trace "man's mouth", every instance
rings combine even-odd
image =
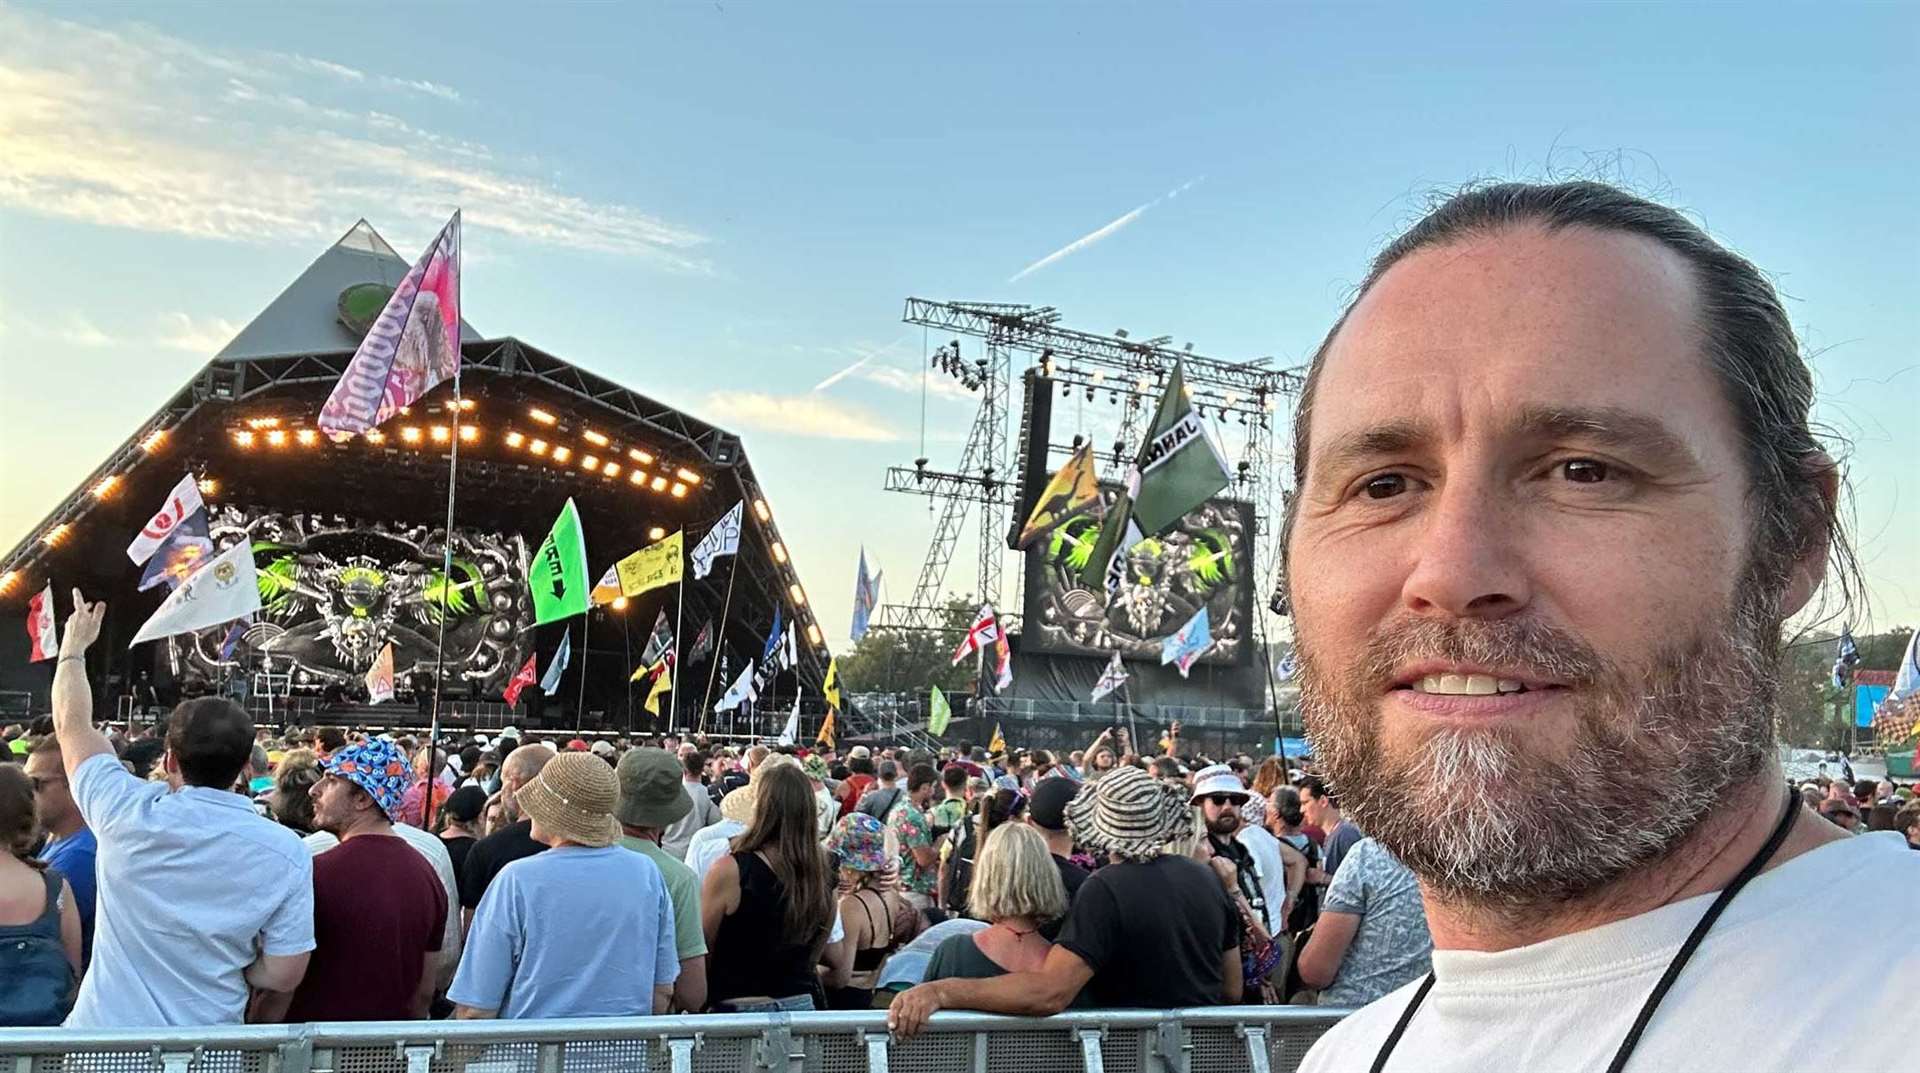
[[[1448,673],[1426,675],[1406,687],[1422,693],[1446,695],[1490,695],[1528,692],[1528,686],[1522,681],[1480,674],[1463,674]]]

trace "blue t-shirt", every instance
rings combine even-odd
[[[84,826],[77,833],[66,838],[50,840],[44,848],[40,858],[65,877],[73,890],[81,920],[83,944],[82,968],[89,964],[94,934],[95,912],[95,864],[97,845],[92,829]]]
[[[563,846],[509,863],[489,885],[474,914],[463,958],[447,997],[453,1003],[496,1012],[501,1019],[651,1015],[654,988],[670,986],[679,974],[672,901],[658,867],[645,856],[617,845],[600,848]]]

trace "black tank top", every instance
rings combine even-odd
[[[731,855],[740,873],[741,893],[739,907],[721,921],[709,962],[709,1003],[752,996],[779,998],[816,994],[816,946],[811,935],[801,942],[786,933],[786,890],[771,868],[755,852],[736,852]]]

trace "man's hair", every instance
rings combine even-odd
[[[961,792],[965,789],[969,773],[963,768],[955,764],[944,768],[940,775],[941,782],[946,789],[957,792]]]
[[[683,750],[680,757],[685,775],[701,776],[708,759],[707,754],[697,748]]]
[[[1337,795],[1331,792],[1326,782],[1318,776],[1307,776],[1299,782],[1299,787],[1303,794],[1309,795],[1316,799],[1324,800],[1335,808],[1339,808],[1339,799]]]
[[[1304,821],[1304,816],[1299,792],[1292,787],[1282,785],[1275,788],[1269,796],[1270,809],[1288,826],[1298,826]]]
[[[297,749],[283,755],[279,768],[275,774],[274,818],[283,825],[304,833],[315,830],[315,814],[310,789],[321,780],[323,774],[315,753],[306,749]]]
[[[877,767],[877,778],[882,781],[896,781],[899,775],[899,768],[895,761],[888,759],[880,761]]]
[[[908,772],[907,789],[910,794],[932,785],[939,780],[939,775],[930,764],[920,763],[913,766]]]
[[[1826,496],[1819,478],[1834,467],[1809,423],[1814,384],[1789,320],[1771,284],[1752,263],[1724,247],[1675,210],[1599,182],[1577,181],[1551,184],[1503,183],[1471,187],[1444,200],[1378,254],[1353,298],[1313,356],[1296,413],[1293,450],[1295,485],[1304,481],[1316,387],[1331,345],[1353,310],[1389,270],[1414,253],[1511,228],[1531,226],[1554,232],[1577,227],[1647,238],[1686,261],[1696,286],[1704,355],[1735,415],[1754,507],[1752,568],[1767,593],[1778,596],[1801,557],[1825,543],[1843,604],[1859,589],[1858,568],[1845,538],[1838,509]],[[1282,531],[1282,564],[1298,511],[1289,508]]]
[[[30,746],[26,755],[29,757],[50,754],[57,760],[62,759],[62,752],[57,736],[48,735],[38,739]]]
[[[252,723],[246,712],[231,700],[220,697],[200,697],[183,702],[175,708],[169,720],[165,740],[165,747],[174,757],[184,784],[230,790],[243,768],[248,764],[254,747]]]
[[[1150,767],[1155,777],[1169,779],[1179,779],[1183,773],[1181,763],[1173,757],[1163,756],[1151,760]]]
[[[341,727],[331,726],[317,728],[314,732],[314,739],[317,743],[320,750],[329,753],[344,748],[347,742],[345,731]]]

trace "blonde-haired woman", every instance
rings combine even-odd
[[[924,980],[951,978],[984,978],[1039,969],[1052,945],[1040,932],[1042,926],[1065,915],[1068,899],[1059,873],[1043,837],[1027,824],[1008,824],[993,829],[974,864],[968,899],[971,915],[989,922],[988,928],[971,934],[950,937],[934,952]]]

